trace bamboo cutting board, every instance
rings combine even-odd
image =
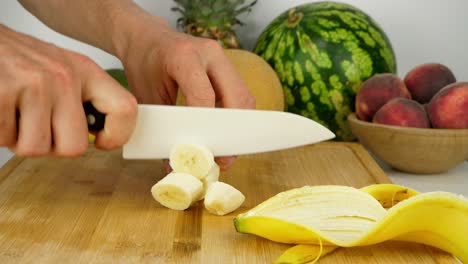
[[[381,169],[358,143],[328,142],[304,147],[274,152],[239,157],[233,167],[221,175],[221,180],[233,185],[246,195],[246,201],[240,209],[233,213],[222,217],[211,215],[204,209],[202,203],[186,211],[175,211],[164,208],[151,197],[150,189],[165,173],[162,161],[142,161],[122,160],[120,151],[102,152],[91,148],[83,157],[76,159],[41,158],[33,159],[12,158],[0,171],[0,263],[271,263],[290,246],[269,241],[255,236],[236,233],[232,220],[236,214],[245,211],[279,192],[304,185],[337,184],[361,187],[369,184],[390,182]],[[386,242],[381,244],[362,248],[340,249],[322,258],[319,263],[457,263],[452,256],[434,248],[412,243]]]

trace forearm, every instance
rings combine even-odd
[[[114,55],[118,56],[125,52],[131,34],[138,34],[134,31],[142,30],[144,21],[147,20],[160,20],[161,28],[168,28],[167,24],[163,20],[151,16],[132,1],[130,0],[87,0],[75,1],[53,0],[18,0],[22,5],[44,23],[55,31],[102,49]]]

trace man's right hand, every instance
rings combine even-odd
[[[106,121],[104,129],[96,135],[95,147],[108,150],[120,147],[128,140],[135,126],[137,110],[136,99],[90,59],[84,56],[41,41],[32,37],[14,31],[0,24],[0,146],[7,147],[20,156],[35,156],[52,155],[70,157],[78,156],[84,153],[88,145],[88,134],[87,123],[82,103],[86,101],[91,101],[95,108],[106,115]]]

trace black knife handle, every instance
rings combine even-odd
[[[104,129],[105,119],[106,115],[100,112],[93,106],[91,102],[87,102],[83,103],[83,106],[85,113],[88,125],[88,130],[94,132],[98,132]]]

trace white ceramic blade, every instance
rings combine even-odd
[[[139,105],[137,122],[136,127],[130,139],[123,147],[123,158],[128,159],[162,159],[169,158],[170,152],[175,144],[185,143],[200,144],[207,146],[215,156],[227,156],[257,153],[285,149],[332,139],[336,136],[325,127],[310,119],[294,114],[285,112],[218,108],[188,107],[182,106]]]

